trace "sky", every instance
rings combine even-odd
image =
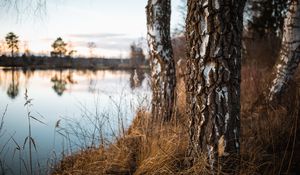
[[[40,9],[37,3],[40,0],[15,0],[17,5],[13,4],[8,8],[9,4],[3,4],[4,0],[0,0],[0,42],[3,43],[8,32],[13,32],[18,35],[21,42],[20,47],[21,52],[28,47],[31,52],[37,54],[49,54],[51,50],[51,45],[57,37],[62,37],[65,42],[69,44],[70,49],[77,49],[77,56],[84,56],[89,57],[90,53],[86,43],[93,42],[97,45],[93,52],[95,56],[115,57],[128,57],[130,44],[134,42],[141,42],[145,53],[147,53],[145,40],[147,31],[146,22],[145,7],[148,0],[48,0]],[[172,0],[171,30],[174,30],[181,18],[178,10],[181,0]]]

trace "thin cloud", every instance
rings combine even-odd
[[[129,50],[130,46],[133,42],[137,40],[137,38],[109,38],[111,39],[105,38],[105,39],[98,40],[100,39],[94,40],[94,41],[96,45],[96,48],[101,48],[109,50],[116,50],[122,49]],[[76,47],[88,47],[88,42],[90,41],[81,39],[82,40],[72,41],[72,45]]]
[[[45,42],[54,42],[55,38],[41,38],[40,41]]]
[[[122,37],[126,36],[126,34],[118,33],[96,33],[92,34],[71,34],[67,36],[70,37],[77,38],[88,39],[103,38],[111,38]]]
[[[63,36],[64,41],[67,43],[72,45],[73,49],[81,51],[82,51],[83,48],[85,50],[81,53],[86,52],[86,49],[88,49],[88,43],[92,41],[96,44],[95,50],[96,49],[104,50],[107,52],[119,54],[121,50],[122,51],[128,53],[130,50],[130,45],[135,42],[135,43],[139,42],[139,38],[137,37],[132,37],[128,35],[123,34],[107,33],[100,33],[98,34],[79,34],[67,35]],[[49,38],[44,38],[42,39],[44,43],[47,43],[52,42],[55,40],[53,38],[47,37]],[[145,52],[148,49],[143,46],[146,45],[145,40],[143,40],[141,44]]]

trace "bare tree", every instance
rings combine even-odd
[[[243,23],[243,11],[245,0],[188,0],[188,10],[186,24],[187,54],[187,67],[185,80],[187,95],[187,113],[189,117],[190,128],[189,133],[190,140],[189,153],[192,159],[192,163],[196,162],[200,155],[204,153],[207,155],[210,166],[213,171],[218,164],[218,170],[230,172],[232,174],[237,173],[239,168],[240,136],[240,80],[241,58],[241,42]]]
[[[130,66],[134,68],[138,68],[145,63],[145,56],[143,52],[143,50],[141,46],[135,43],[132,43],[130,46],[130,55],[129,53],[130,59]]]
[[[270,88],[269,92],[267,96],[267,101],[272,104],[280,102],[280,99],[289,82],[293,76],[299,63],[300,59],[300,5],[298,1],[294,0],[291,4],[284,22],[282,44],[278,62],[275,68],[275,77]]]
[[[95,42],[88,42],[87,45],[89,49],[90,57],[92,58],[94,55],[94,50],[97,46]]]
[[[170,27],[171,5],[171,0],[148,0],[147,11],[147,19],[148,39],[148,43],[150,50],[151,63],[152,79],[152,89],[153,93],[152,98],[152,111],[153,119],[160,119],[164,121],[170,120],[173,113],[174,101],[175,88],[176,84],[175,69],[175,64],[174,62],[170,36]]]
[[[30,53],[28,41],[23,41],[23,52],[22,57],[29,57],[31,53]]]

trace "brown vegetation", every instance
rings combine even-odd
[[[56,168],[52,174],[210,174],[205,156],[199,155],[198,163],[191,167],[188,166],[188,159],[186,152],[188,144],[188,125],[185,113],[185,91],[183,81],[179,74],[177,84],[177,104],[176,117],[171,123],[167,124],[163,127],[158,123],[150,123],[150,114],[145,111],[140,111],[127,131],[125,135],[121,137],[107,148],[101,146],[95,149],[85,150],[64,159]],[[257,52],[261,47],[255,48],[253,44],[252,49],[261,55],[258,56],[254,54],[251,57],[252,61],[243,64],[242,71],[241,94],[241,163],[240,174],[298,174],[300,170],[296,163],[300,161],[300,133],[298,117],[300,110],[300,85],[295,82],[292,83],[284,98],[281,106],[273,108],[263,103],[261,103],[252,110],[252,105],[267,86],[270,79],[271,68],[275,58],[270,58],[268,52]],[[268,63],[258,66],[257,62],[264,58]],[[295,78],[299,81],[299,76]]]

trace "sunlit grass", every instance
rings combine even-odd
[[[187,119],[185,115],[185,100],[184,85],[181,80],[178,88],[177,116],[175,120],[163,127],[158,123],[151,122],[151,115],[146,111],[142,110],[136,114],[136,116],[130,127],[113,142],[105,146],[101,145],[84,150],[65,158],[54,170],[53,174],[210,174],[211,172],[207,165],[206,159],[206,155],[199,155],[199,162],[190,167],[188,163],[189,158],[186,153],[188,142],[188,126]],[[255,111],[250,110],[257,99],[259,93],[263,91],[266,86],[268,77],[261,76],[264,74],[269,74],[267,70],[249,66],[251,67],[243,67],[242,75],[243,79],[242,84],[242,89],[241,134],[241,165],[240,174],[279,174],[283,173],[287,174],[296,169],[299,157],[295,151],[298,149],[297,136],[299,125],[298,118],[300,106],[299,102],[300,98],[299,89],[299,85],[293,84],[286,95],[284,104],[277,108],[271,108],[267,105],[256,106]],[[223,173],[216,170],[219,175]]]

